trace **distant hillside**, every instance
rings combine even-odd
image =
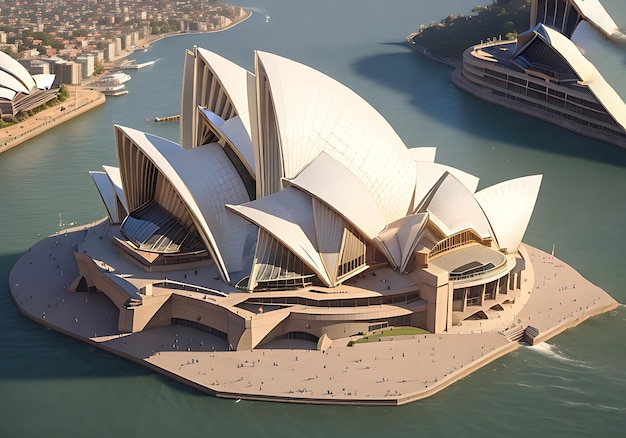
[[[438,23],[433,22],[426,26],[422,26],[419,31],[410,37],[416,44],[429,50],[433,55],[443,58],[452,58],[461,59],[465,49],[490,38],[514,39],[521,32],[528,30],[530,19],[530,0],[496,0],[489,6],[478,6],[472,10],[474,15],[462,15],[456,16],[450,15]]]

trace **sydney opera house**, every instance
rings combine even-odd
[[[50,74],[37,74],[31,76],[24,66],[7,54],[0,51],[0,118],[8,120],[12,120],[18,113],[29,110],[44,104],[57,96],[58,89],[51,89],[56,75]]]
[[[609,43],[601,40],[624,40],[624,36],[598,0],[531,0],[530,30],[518,35],[517,40],[494,40],[471,47],[463,53],[463,65],[452,73],[452,81],[462,89],[482,99],[549,122],[589,137],[595,138],[622,147],[626,147],[626,105],[623,99],[607,81],[596,67],[585,55],[585,40]]]
[[[178,324],[204,331],[225,339],[234,350],[248,350],[279,339],[299,339],[323,344],[332,339],[389,326],[414,326],[439,334],[468,321],[496,319],[511,311],[526,280],[528,263],[521,242],[538,196],[542,176],[521,177],[478,190],[479,178],[435,161],[435,148],[408,148],[384,118],[352,90],[314,69],[274,54],[256,51],[252,73],[210,51],[195,47],[185,58],[181,104],[180,144],[123,126],[114,126],[118,166],[91,173],[109,217],[97,249],[82,242],[74,251],[80,273],[71,290],[102,292],[119,308],[118,330],[132,334],[152,327]],[[117,255],[106,260],[101,256],[104,246]]]

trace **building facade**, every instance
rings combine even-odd
[[[107,211],[109,247],[133,265],[134,274],[126,275],[122,269],[104,270],[100,262],[113,266],[116,260],[103,261],[85,245],[75,253],[80,272],[73,289],[101,291],[120,309],[119,330],[134,332],[159,325],[184,324],[224,337],[236,349],[249,349],[287,336],[316,341],[322,349],[325,340],[387,326],[416,326],[440,334],[467,320],[496,319],[522,297],[523,278],[530,274],[521,240],[532,213],[541,183],[540,175],[519,178],[477,191],[479,178],[435,161],[435,148],[407,148],[393,129],[377,111],[347,87],[309,67],[270,53],[255,51],[253,73],[209,51],[197,47],[185,56],[181,105],[180,144],[123,126],[115,126],[118,166],[91,173]],[[163,273],[163,278],[147,280],[156,273]]]
[[[11,121],[22,112],[30,110],[44,104],[57,96],[58,89],[52,88],[55,75],[47,73],[43,68],[40,73],[32,75],[29,73],[25,66],[4,52],[0,52],[0,117],[4,120]]]
[[[587,136],[599,139],[626,148],[626,104],[590,61],[586,59],[572,38],[576,30],[593,27],[609,38],[618,38],[619,32],[616,25],[597,1],[561,0],[533,0],[531,15],[531,29],[521,34],[514,41],[491,41],[468,48],[463,55],[463,67],[452,72],[452,81],[461,88],[482,99],[547,121]]]

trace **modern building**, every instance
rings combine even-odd
[[[598,33],[607,38],[617,40],[623,37],[615,23],[597,0],[532,0],[531,5],[531,29],[519,35],[516,40],[496,40],[470,47],[463,53],[463,66],[452,73],[452,81],[462,89],[484,100],[539,118],[584,135],[602,140],[626,148],[626,103],[585,56],[576,43],[578,34],[583,33],[590,35]]]
[[[72,61],[58,60],[54,64],[55,80],[55,84],[60,85],[77,85],[81,83],[82,79],[82,69],[81,64],[76,63]]]
[[[255,51],[253,73],[209,51],[197,47],[185,56],[181,105],[180,144],[127,127],[115,126],[118,166],[91,173],[109,216],[102,244],[119,254],[117,260],[102,261],[103,252],[81,243],[74,254],[81,274],[70,289],[104,292],[119,310],[118,330],[132,332],[163,325],[184,324],[225,338],[235,350],[248,350],[277,339],[296,338],[319,342],[387,326],[415,326],[440,334],[467,320],[497,320],[522,298],[522,283],[533,273],[521,242],[542,183],[539,175],[519,178],[478,190],[479,178],[435,161],[435,148],[407,148],[395,131],[375,109],[347,87],[310,67],[270,53]]]
[[[40,74],[50,74],[50,65],[48,62],[41,60],[36,59],[34,60],[30,60],[29,66],[27,68],[29,72],[33,75]]]
[[[85,79],[93,76],[95,67],[95,57],[90,54],[84,54],[76,57],[75,62],[80,65],[81,69],[81,79]]]
[[[46,103],[56,97],[58,90],[52,88],[55,77],[54,75],[44,73],[32,75],[28,72],[26,68],[16,60],[4,52],[0,52],[0,117],[4,120],[11,120],[21,112],[30,110]]]

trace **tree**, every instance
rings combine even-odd
[[[61,85],[59,91],[58,97],[59,101],[63,102],[69,98],[69,90],[67,86],[65,85]]]

